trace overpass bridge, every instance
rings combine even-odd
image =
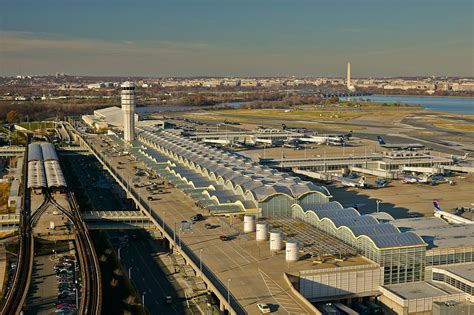
[[[92,230],[101,230],[106,229],[106,230],[129,229],[156,229],[156,227],[152,221],[144,214],[140,211],[123,211],[120,210],[116,211],[87,211],[82,213],[82,216],[88,228]]]

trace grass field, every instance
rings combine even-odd
[[[201,119],[216,121],[220,121],[227,119],[244,123],[250,123],[264,125],[275,125],[275,123],[284,123],[293,127],[301,127],[336,130],[347,130],[362,131],[367,128],[358,120],[368,121],[372,121],[377,123],[384,122],[390,123],[399,122],[408,116],[420,111],[419,107],[396,105],[389,105],[377,104],[369,102],[343,102],[327,106],[321,106],[307,105],[295,106],[290,109],[240,109],[216,110],[197,113],[184,114],[184,116],[195,119],[198,114]],[[350,124],[351,121],[358,121],[358,124]],[[340,122],[345,124],[339,126],[336,124]]]
[[[54,128],[55,126],[56,125],[52,122],[32,122],[28,123],[23,123],[17,124],[20,126],[26,129],[31,130],[35,130],[49,128]]]
[[[437,118],[427,117],[422,119],[423,122],[431,123],[432,124],[436,127],[444,129],[453,131],[470,132],[474,132],[474,125],[470,123],[467,121],[460,120],[456,120],[444,118]]]

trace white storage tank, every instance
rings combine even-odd
[[[293,240],[288,240],[286,243],[286,261],[297,261],[299,258],[299,246],[297,241]]]
[[[244,233],[248,233],[256,231],[255,230],[255,225],[256,221],[255,216],[251,215],[245,215],[244,218]]]
[[[265,223],[257,223],[256,226],[256,240],[259,241],[266,241],[268,238],[268,225]]]
[[[283,247],[283,238],[281,232],[277,231],[271,231],[270,236],[270,250],[281,250]]]

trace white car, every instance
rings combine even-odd
[[[261,313],[271,313],[271,312],[270,308],[268,304],[259,303],[258,305],[257,303],[257,306]]]

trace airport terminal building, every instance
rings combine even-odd
[[[426,242],[414,232],[402,232],[391,223],[381,223],[372,215],[361,215],[355,208],[345,208],[338,202],[330,201],[331,195],[326,188],[265,166],[260,165],[236,153],[210,147],[182,137],[175,133],[156,128],[148,128],[138,134],[137,139],[148,147],[143,153],[151,159],[165,163],[163,171],[167,171],[181,182],[175,182],[197,199],[200,204],[216,214],[255,214],[261,218],[290,217],[299,219],[340,240],[356,249],[361,254],[384,268],[383,284],[393,284],[420,281],[424,279],[424,269],[426,265]]]
[[[296,220],[313,238],[323,243],[329,240],[324,235],[354,249],[353,253],[363,256],[369,260],[364,265],[318,270],[313,268],[293,274],[297,288],[305,298],[312,302],[340,300],[346,298],[381,295],[380,300],[393,311],[408,314],[432,312],[434,303],[442,303],[451,300],[461,303],[472,298],[472,278],[460,279],[458,274],[465,275],[467,267],[453,270],[453,265],[470,265],[474,260],[473,230],[465,225],[451,225],[438,218],[424,218],[393,220],[382,220],[380,214],[362,215],[355,209],[333,200],[327,188],[257,163],[237,153],[209,146],[182,136],[179,130],[170,130],[149,126],[136,128],[136,139],[128,149],[130,154],[160,176],[192,198],[196,205],[207,210],[212,215],[234,218],[252,214],[262,222]],[[120,136],[110,135],[116,147],[124,147]],[[419,288],[424,294],[416,293]]]

